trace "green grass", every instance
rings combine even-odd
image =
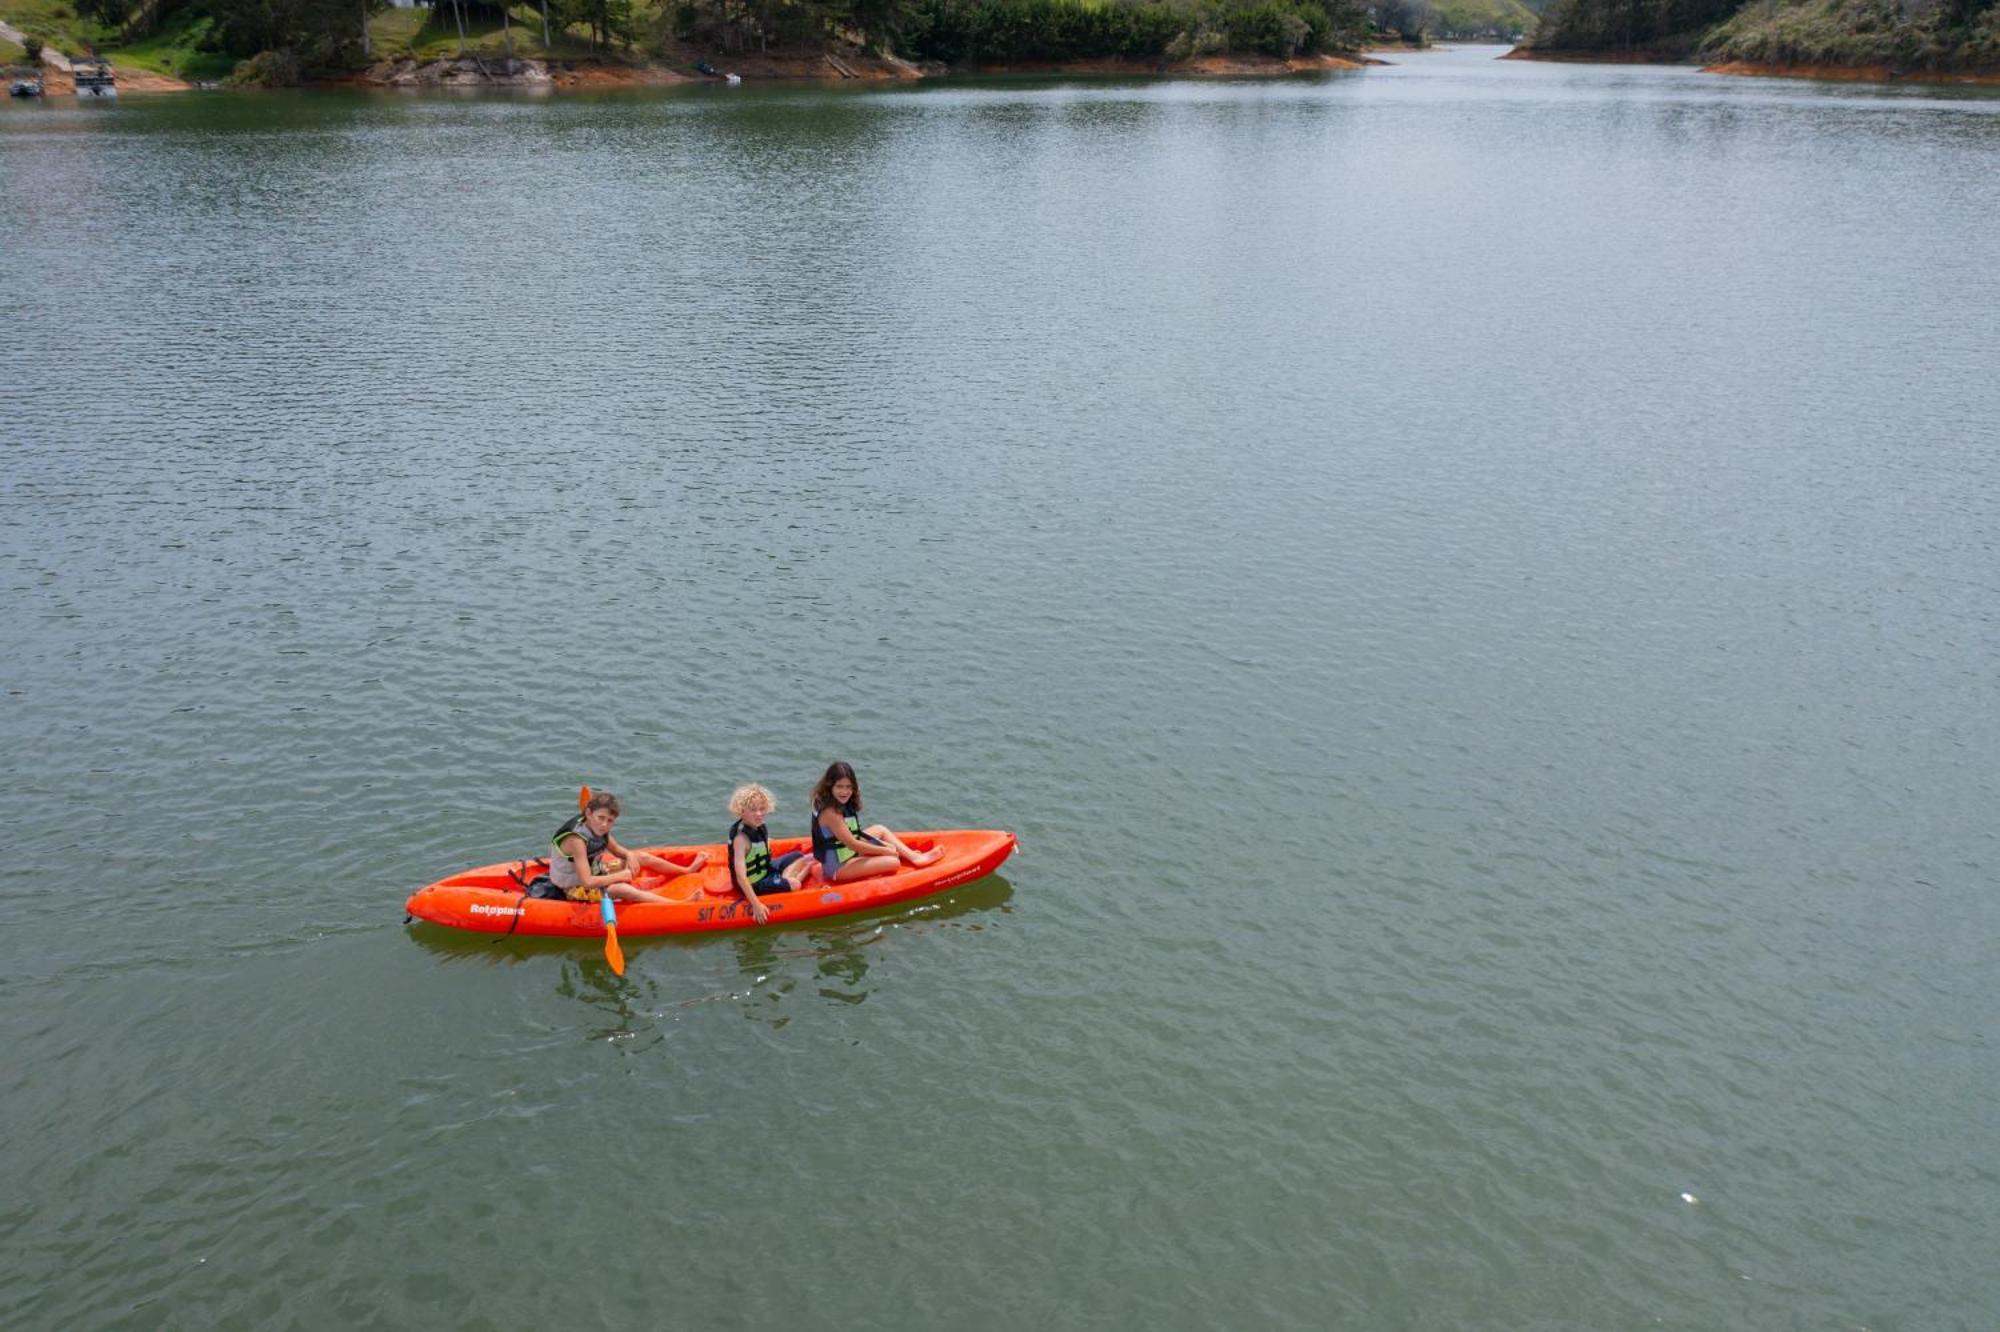
[[[190,80],[222,78],[235,64],[237,58],[196,49],[206,34],[208,21],[175,16],[162,31],[128,45],[117,45],[118,31],[77,15],[68,0],[0,0],[0,18],[27,34],[40,37],[52,48],[71,56],[81,54],[87,45],[94,46],[116,66],[123,65]]]
[[[115,64],[126,64],[189,81],[221,80],[235,67],[238,57],[200,49],[210,38],[212,19],[192,18],[184,13],[173,17],[162,30],[129,45],[119,47],[110,55]]]
[[[67,0],[0,0],[0,18],[27,35],[39,37],[56,49],[68,54],[80,52],[86,44],[104,45],[115,39],[116,31],[77,15]]]
[[[9,65],[26,65],[26,54],[25,49],[4,39],[0,39],[0,64]]]
[[[374,15],[368,23],[374,60],[413,58],[423,62],[457,57],[461,47],[456,21],[448,7],[435,11],[391,9]],[[611,53],[602,51],[593,52],[585,29],[552,29],[550,46],[543,47],[540,9],[537,5],[513,7],[511,35],[514,55],[521,59],[582,59]],[[507,39],[498,20],[475,21],[468,15],[464,40],[465,52],[483,59],[505,58]]]

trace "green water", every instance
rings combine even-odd
[[[1997,1307],[1994,1017],[2000,450],[2000,97],[1711,78],[1687,70],[1503,64],[1470,50],[1330,79],[717,90],[611,97],[200,96],[0,108],[1,814],[14,847],[0,878],[0,1321],[9,1327],[1984,1328]],[[900,827],[999,826],[1023,839],[1001,877],[869,919],[627,946],[622,980],[592,946],[464,939],[402,925],[403,896],[444,872],[535,850],[585,782],[623,795],[630,842],[719,839],[735,783],[771,785],[793,834],[812,778],[833,757],[860,768],[869,815]]]

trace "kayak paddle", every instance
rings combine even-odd
[[[599,899],[606,932],[605,951],[606,959],[614,974],[622,976],[625,970],[624,957],[618,940],[615,910],[612,897],[607,889]]]
[[[614,974],[622,976],[625,970],[624,958],[617,936],[615,909],[610,893],[607,889],[600,895],[600,906],[606,932],[605,957]],[[591,789],[587,784],[579,788],[578,803],[580,810],[587,810],[591,796]]]

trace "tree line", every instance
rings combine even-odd
[[[1174,61],[1220,52],[1253,52],[1284,56],[1359,49],[1370,33],[1369,13],[1355,0],[680,0],[674,10],[674,30],[683,39],[721,51],[788,49],[839,38],[915,60],[968,64],[1111,58]]]
[[[508,10],[495,0],[431,0],[430,26],[446,35],[528,10],[524,36],[586,32],[593,46],[654,53],[677,44],[697,52],[799,51],[845,42],[911,59],[963,64],[1054,61],[1114,57],[1171,62],[1217,53],[1259,53],[1283,57],[1356,50],[1369,39],[1372,12],[1356,0],[663,0],[658,9],[636,0],[532,0]],[[282,74],[306,77],[352,71],[369,58],[368,19],[385,8],[386,0],[75,0],[78,12],[133,39],[171,24],[196,34],[201,50],[266,59]],[[1385,11],[1398,0],[1376,0]]]

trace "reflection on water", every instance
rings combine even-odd
[[[920,934],[932,926],[979,929],[981,916],[1007,911],[1015,889],[1005,876],[992,875],[944,895],[890,906],[829,921],[705,934],[620,939],[628,962],[625,976],[615,975],[604,958],[602,940],[476,935],[421,922],[405,926],[410,940],[443,964],[510,965],[560,959],[555,993],[615,1017],[614,1025],[584,1028],[589,1039],[629,1039],[650,1029],[657,1018],[700,1005],[733,1001],[750,1017],[781,1028],[790,1017],[779,1007],[804,984],[815,997],[846,1006],[867,1000],[868,951],[898,934]],[[677,990],[701,974],[665,959],[647,967],[646,956],[670,950],[702,959],[724,942],[735,951],[734,977],[742,982],[691,994]]]
[[[555,992],[561,997],[577,1000],[614,1018],[613,1025],[580,1028],[590,1041],[631,1041],[650,1033],[654,1039],[644,1042],[648,1046],[659,1043],[659,1035],[643,1019],[636,1001],[658,997],[661,988],[658,982],[644,977],[618,976],[600,956],[593,963],[579,959],[563,961]]]

